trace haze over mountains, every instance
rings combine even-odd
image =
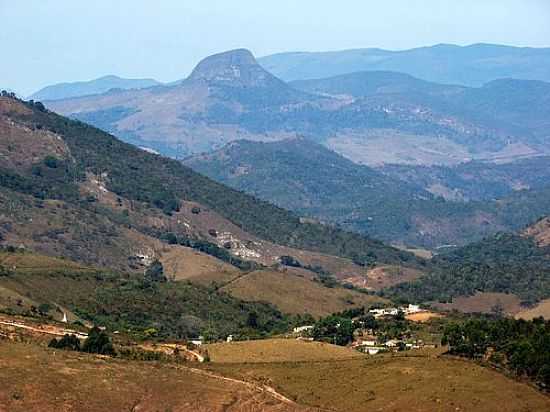
[[[455,167],[390,165],[377,169],[354,163],[322,146],[306,139],[294,139],[275,142],[236,141],[217,151],[184,159],[184,163],[213,179],[288,209],[328,222],[335,222],[347,229],[364,233],[388,242],[434,248],[447,244],[464,244],[499,231],[517,231],[550,211],[548,158],[536,158],[500,165],[477,163],[466,163]]]
[[[235,50],[205,58],[187,79],[177,84],[137,90],[114,90],[105,94],[47,102],[48,108],[93,124],[139,146],[148,147],[169,156],[180,157],[216,149],[231,141],[241,139],[269,141],[301,136],[319,142],[359,163],[454,164],[474,159],[495,160],[539,155],[547,152],[548,96],[549,84],[539,81],[505,80],[494,81],[480,88],[472,88],[437,85],[395,73],[365,72],[327,80],[287,84],[265,71],[247,50]]]
[[[550,84],[540,80],[494,79],[479,87],[436,83],[393,71],[365,70],[322,79],[299,80],[286,83],[265,70],[248,50],[238,49],[210,56],[199,63],[187,79],[171,84],[131,90],[113,90],[100,94],[45,102],[50,109],[94,125],[138,146],[175,158],[194,157],[186,161],[202,173],[233,187],[303,214],[392,242],[413,244],[431,248],[446,244],[464,244],[500,230],[517,230],[550,211],[547,192],[545,160],[550,152]],[[516,63],[533,55],[544,56],[543,49],[515,49],[471,46],[462,57],[494,59],[497,51],[513,55]],[[433,57],[444,58],[447,47],[434,47],[423,51]],[[444,72],[449,72],[447,66],[438,66]],[[197,154],[215,152],[204,157]],[[376,167],[378,171],[360,165]]]
[[[374,48],[324,52],[293,52],[276,54],[259,59],[260,64],[275,75],[286,81],[321,78],[360,71],[370,70],[403,72],[422,79],[438,83],[457,84],[468,86],[480,86],[498,78],[511,78],[550,81],[550,48],[515,47],[483,43],[466,46],[460,46],[449,44],[442,44],[399,51],[392,51]]]
[[[140,89],[162,84],[152,79],[127,79],[112,75],[107,75],[94,80],[68,83],[61,83],[45,87],[28,97],[35,100],[56,100],[69,98],[87,95],[91,95],[104,93],[112,89]]]

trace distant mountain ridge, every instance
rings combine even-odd
[[[108,75],[92,80],[67,83],[60,83],[45,87],[31,95],[30,98],[36,100],[57,100],[104,93],[112,89],[121,89],[125,90],[132,89],[140,89],[160,85],[161,83],[153,79],[127,79],[112,75]]]
[[[403,74],[391,72],[362,72],[309,82],[286,83],[262,68],[248,50],[237,49],[207,57],[200,62],[188,78],[176,84],[137,90],[115,90],[99,95],[46,102],[50,109],[97,126],[137,146],[154,150],[165,155],[178,158],[218,149],[235,140],[273,141],[299,137],[304,137],[324,145],[356,162],[371,165],[391,163],[420,164],[455,164],[470,160],[512,159],[545,154],[548,150],[547,126],[550,118],[547,90],[550,85],[545,82],[517,80],[499,80],[479,88],[435,84]]]
[[[437,167],[388,166],[378,169],[359,165],[307,139],[293,139],[274,142],[235,141],[214,152],[185,159],[185,164],[213,179],[283,207],[320,220],[339,224],[345,228],[398,244],[416,245],[433,248],[446,244],[464,244],[475,241],[499,231],[519,230],[525,225],[550,212],[550,185],[548,181],[547,158],[537,158],[501,165],[484,165],[479,162],[461,165],[453,168]],[[445,201],[442,197],[454,200],[473,200],[469,202]]]
[[[285,81],[322,78],[366,70],[378,70],[402,72],[432,82],[470,86],[480,86],[495,79],[510,78],[550,81],[550,48],[515,47],[480,43],[464,46],[446,44],[396,51],[373,48],[323,52],[294,52],[280,53],[259,58],[260,65]]]

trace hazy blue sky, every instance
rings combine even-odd
[[[540,0],[331,0],[92,0],[0,0],[0,42],[1,48],[0,85],[27,94],[49,84],[65,81],[86,80],[108,74],[115,74],[126,77],[152,77],[162,81],[176,80],[186,76],[199,59],[216,52],[239,47],[249,48],[258,56],[284,51],[305,50],[310,51],[370,47],[400,49],[442,43],[466,44],[484,42],[541,47],[550,45],[550,0]]]

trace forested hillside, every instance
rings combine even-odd
[[[530,305],[550,296],[550,250],[547,246],[541,247],[536,244],[535,240],[529,237],[503,233],[437,256],[433,259],[434,269],[430,274],[418,280],[393,287],[387,291],[390,296],[414,302],[419,301],[430,302],[450,302],[454,298],[460,296],[471,296],[478,292],[497,292],[517,295],[525,305]]]
[[[432,248],[447,244],[465,244],[501,230],[517,230],[544,215],[550,213],[550,193],[544,176],[547,171],[545,158],[526,159],[517,163],[499,165],[468,163],[451,168],[439,167],[385,166],[381,171],[357,164],[307,139],[294,139],[277,142],[260,142],[242,141],[234,142],[215,152],[186,159],[184,163],[213,179],[288,209],[390,242],[418,245]],[[515,191],[522,186],[532,190]],[[466,202],[469,196],[478,201]]]
[[[390,263],[414,262],[415,258],[411,255],[386,246],[380,242],[326,225],[302,222],[299,217],[285,210],[223,186],[193,171],[179,162],[143,151],[120,141],[100,130],[77,121],[70,120],[45,110],[41,104],[26,104],[4,96],[0,106],[4,118],[16,122],[37,133],[52,133],[61,138],[67,148],[57,157],[50,155],[43,159],[27,159],[28,166],[15,170],[3,167],[1,178],[3,187],[43,199],[57,199],[76,204],[81,201],[79,184],[86,181],[86,174],[90,173],[102,180],[105,188],[121,198],[143,203],[168,215],[179,210],[181,201],[192,201],[211,209],[246,231],[262,239],[287,246],[305,249],[352,258],[359,262],[365,260]]]

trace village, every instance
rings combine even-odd
[[[377,308],[371,309],[363,315],[352,318],[353,331],[351,339],[347,346],[369,355],[374,355],[384,352],[395,352],[409,350],[437,348],[438,344],[436,339],[432,339],[428,342],[421,338],[409,327],[409,323],[421,323],[432,318],[439,318],[442,314],[423,309],[419,305],[409,304],[408,306]],[[315,325],[304,325],[293,328],[293,336],[300,340],[311,341],[315,340]],[[336,330],[344,326],[337,322]]]

